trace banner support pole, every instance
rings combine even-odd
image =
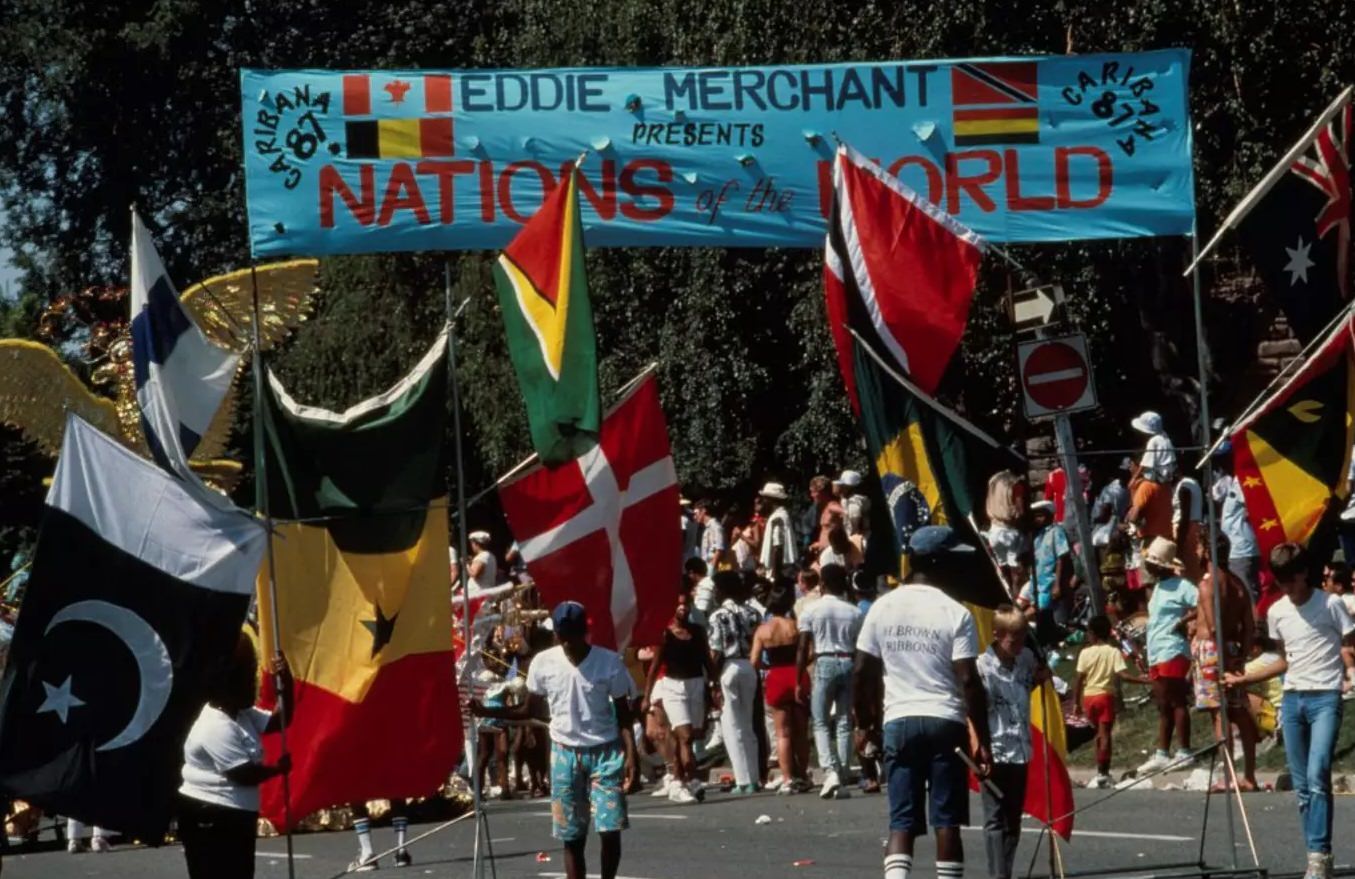
[[[456,482],[457,525],[456,529],[458,560],[457,568],[458,588],[463,600],[463,630],[466,679],[473,695],[473,678],[477,652],[472,647],[473,631],[468,590],[468,569],[467,504],[466,499],[460,392],[456,361],[456,338],[453,323],[459,312],[454,310],[452,299],[451,261],[449,256],[444,262],[444,304],[447,327],[447,368],[452,401]],[[478,762],[478,722],[472,713],[466,758],[471,779],[472,808],[476,815],[476,832],[472,862],[472,879],[484,879],[484,862],[481,846],[483,842],[493,877],[497,876],[487,818],[483,805],[483,794]]]
[[[264,380],[262,369],[259,297],[256,265],[251,261],[250,271],[252,290],[252,361],[254,399],[253,412],[253,432],[256,509],[265,521],[271,629],[274,659],[282,655],[282,646],[278,608],[274,545],[274,526],[269,507],[266,476],[265,445],[261,423]],[[295,872],[289,773],[283,773],[282,777],[287,863],[289,879],[295,879]],[[284,755],[288,754],[287,728],[289,719],[286,715],[287,705],[281,694],[284,683],[280,674],[274,674],[275,692],[279,694],[277,708],[281,716],[279,733],[281,750]]]

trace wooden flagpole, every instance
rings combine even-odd
[[[274,659],[282,655],[281,635],[278,608],[274,547],[274,525],[269,508],[266,475],[265,445],[262,427],[264,381],[261,351],[261,320],[256,266],[251,262],[252,304],[252,364],[254,391],[253,425],[256,508],[263,518],[266,531],[270,613]],[[295,879],[295,872],[290,795],[290,773],[283,773],[282,777],[288,875],[289,879]],[[274,683],[278,698],[277,708],[281,721],[279,730],[281,750],[284,755],[288,754],[287,728],[290,719],[286,717],[287,703],[281,694],[284,683],[280,674],[275,674]]]
[[[1320,131],[1352,98],[1355,93],[1355,86],[1347,86],[1318,118],[1306,133],[1241,201],[1235,206],[1203,249],[1198,249],[1197,243],[1194,258],[1183,273],[1183,277],[1191,274],[1202,260],[1214,249],[1227,231],[1234,228],[1275,185],[1298,157],[1309,147]]]

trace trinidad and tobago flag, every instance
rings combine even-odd
[[[1352,197],[1351,164],[1351,140],[1355,130],[1351,106],[1348,102],[1331,121],[1320,129],[1308,147],[1238,225],[1238,231],[1262,279],[1283,310],[1296,336],[1305,344],[1318,336],[1350,299],[1350,268]]]
[[[1032,62],[959,63],[951,68],[954,143],[958,146],[997,144],[1027,144],[1039,142],[1037,62]]]
[[[1307,543],[1330,508],[1343,504],[1348,495],[1347,477],[1355,431],[1355,319],[1349,312],[1328,334],[1298,372],[1275,393],[1232,429],[1231,441],[1235,475],[1242,487],[1249,518],[1256,533],[1263,559],[1268,559],[1271,548],[1283,542]]]

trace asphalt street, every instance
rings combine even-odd
[[[859,795],[827,803],[812,795],[735,797],[713,793],[703,805],[680,806],[642,795],[631,800],[632,829],[625,835],[621,876],[636,879],[684,879],[695,876],[747,879],[824,879],[879,876],[886,822],[884,798]],[[1062,847],[1067,871],[1120,869],[1128,876],[1157,864],[1194,861],[1198,855],[1204,794],[1130,791],[1080,814],[1073,842]],[[551,837],[546,800],[489,804],[487,812],[499,879],[548,879],[562,874],[561,856]],[[130,877],[156,879],[185,876],[182,852],[176,845],[153,850],[120,847],[111,853],[71,855],[63,851],[6,857],[3,879],[66,879],[70,877]],[[1292,794],[1255,794],[1245,800],[1263,867],[1285,873],[1303,870],[1303,848]],[[386,860],[378,875],[469,877],[473,828],[468,820],[413,846],[414,866],[398,871]],[[295,836],[296,876],[300,879],[328,879],[343,870],[357,851],[354,835],[349,831]],[[1230,866],[1225,818],[1215,797],[1206,838],[1205,857],[1211,865]],[[1355,816],[1355,801],[1336,797],[1336,864],[1355,864],[1355,835],[1341,832]],[[286,879],[285,846],[280,838],[259,841],[256,875],[265,879]],[[985,876],[980,830],[966,830],[967,876]],[[919,843],[914,876],[931,876],[932,845]],[[1029,828],[1018,854],[1019,875],[1024,875],[1038,833]],[[1239,864],[1252,864],[1240,822],[1237,826]],[[1107,797],[1105,792],[1078,791],[1079,808]],[[375,830],[378,851],[394,843],[389,827]],[[590,841],[590,873],[597,873],[597,838]],[[1042,850],[1035,875],[1047,875],[1048,862]],[[414,825],[411,837],[433,825]],[[982,814],[975,798],[973,818]],[[772,823],[757,824],[764,814]]]

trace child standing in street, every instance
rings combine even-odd
[[[1049,674],[1026,644],[1027,624],[1023,613],[1010,605],[1002,605],[993,614],[993,644],[976,662],[987,695],[988,723],[991,731],[993,763],[989,779],[1001,793],[1000,799],[985,786],[983,790],[984,832],[988,870],[991,879],[1011,879],[1015,854],[1021,833],[1021,820],[1026,788],[1027,767],[1032,755],[1030,727],[1030,694]]]
[[[1110,766],[1112,754],[1112,738],[1120,681],[1147,683],[1145,679],[1129,676],[1122,651],[1112,640],[1112,632],[1109,620],[1104,614],[1091,618],[1088,626],[1090,643],[1078,656],[1077,667],[1078,677],[1075,700],[1079,713],[1092,723],[1096,731],[1095,745],[1098,775],[1090,786],[1101,789],[1112,787]]]

